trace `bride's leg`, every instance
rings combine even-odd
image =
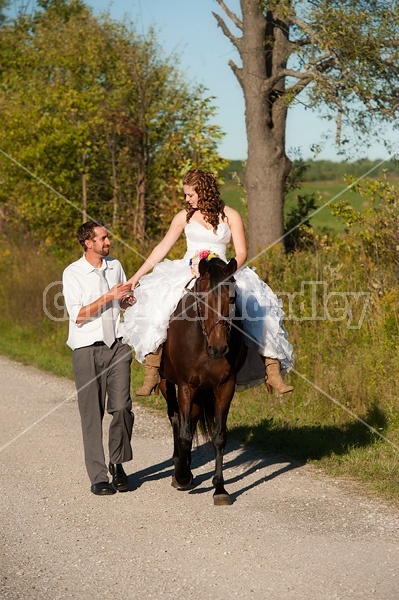
[[[143,384],[140,388],[136,390],[135,394],[139,396],[150,396],[153,390],[155,395],[159,395],[159,387],[160,379],[159,370],[162,354],[162,345],[153,353],[147,354],[145,360],[145,376]]]
[[[264,357],[265,363],[265,372],[266,374],[265,379],[267,388],[269,393],[272,393],[272,388],[274,388],[281,394],[287,393],[293,391],[293,386],[286,385],[283,380],[281,375],[280,366],[278,359],[268,357]]]

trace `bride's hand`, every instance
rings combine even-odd
[[[136,276],[132,276],[131,278],[127,280],[127,283],[131,284],[131,287],[132,291],[139,285],[138,280],[134,277]]]

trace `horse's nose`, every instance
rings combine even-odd
[[[216,359],[221,358],[222,358],[227,354],[228,350],[228,345],[225,345],[220,348],[216,348],[212,346],[208,346],[208,352],[211,357]]]

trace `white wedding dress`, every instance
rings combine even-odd
[[[143,363],[147,354],[155,351],[166,339],[170,317],[184,293],[185,287],[193,277],[189,261],[199,250],[210,250],[226,261],[226,249],[231,239],[231,230],[226,222],[219,223],[216,233],[212,229],[208,229],[196,221],[190,221],[185,228],[187,250],[182,260],[171,261],[166,259],[155,266],[152,272],[142,277],[139,285],[135,290],[137,302],[126,310],[121,328],[123,335],[123,341],[133,348],[137,360]],[[237,379],[237,389],[244,389],[264,382],[265,366],[260,356],[279,359],[283,374],[289,371],[293,363],[293,350],[282,324],[284,316],[280,301],[268,285],[263,282],[251,268],[243,267],[233,275],[236,281],[237,305],[243,320],[244,339],[248,349],[247,360]]]

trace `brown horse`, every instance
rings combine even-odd
[[[180,490],[191,486],[193,477],[190,469],[192,444],[198,422],[203,433],[212,440],[215,451],[215,471],[213,479],[215,505],[230,505],[232,500],[224,488],[223,469],[223,453],[227,439],[227,419],[230,406],[235,391],[236,375],[245,360],[246,350],[238,323],[234,321],[236,300],[233,275],[238,265],[234,258],[227,264],[219,258],[214,258],[209,261],[202,259],[199,264],[199,275],[192,290],[188,290],[172,315],[164,348],[161,369],[161,390],[167,402],[169,418],[173,428],[174,448],[173,456],[174,470],[172,485]],[[177,397],[175,385],[178,389]]]

